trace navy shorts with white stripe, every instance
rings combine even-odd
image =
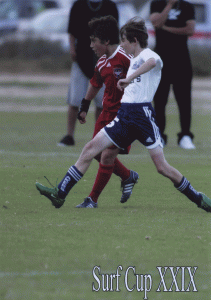
[[[151,103],[137,103],[132,104],[122,103],[116,118],[110,123],[102,129],[107,136],[115,145],[121,149],[125,149],[130,145],[136,140],[140,141],[146,148],[151,149],[155,148],[159,145],[162,147],[161,137],[159,128],[156,123],[155,114],[154,108],[152,107]]]

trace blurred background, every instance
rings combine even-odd
[[[0,0],[0,70],[4,72],[42,72],[59,73],[69,71],[71,67],[71,62],[69,52],[69,43],[67,31],[68,17],[70,9],[74,0]],[[188,1],[194,4],[196,17],[196,31],[194,36],[189,39],[189,46],[195,75],[206,76],[211,75],[211,0],[192,0]],[[136,16],[140,16],[145,19],[149,34],[149,47],[153,49],[155,42],[154,30],[149,20],[150,1],[144,0],[113,0],[117,3],[120,19],[120,27],[130,18]]]

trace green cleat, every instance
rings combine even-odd
[[[202,197],[201,204],[200,206],[197,206],[203,209],[207,212],[211,212],[211,199],[206,196],[205,194],[201,193],[200,193]]]
[[[41,184],[37,182],[36,185],[35,183],[37,190],[41,193],[39,194],[43,195],[49,199],[54,207],[57,208],[59,208],[64,204],[65,200],[66,199],[63,199],[59,198],[58,193],[59,190],[58,187],[50,188],[46,187]]]

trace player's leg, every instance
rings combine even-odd
[[[96,203],[97,201],[99,196],[109,180],[112,174],[112,172],[117,176],[121,178],[121,184],[122,194],[120,202],[124,203],[130,198],[134,186],[137,182],[139,177],[138,173],[125,167],[119,160],[117,156],[120,151],[118,147],[113,146],[103,151],[101,159],[101,161],[96,179],[95,184],[90,194],[90,198],[91,196]],[[125,150],[126,152],[130,150]]]
[[[164,156],[163,150],[159,145],[157,148],[153,149],[149,149],[149,153],[154,163],[159,174],[160,174],[170,179],[174,184],[175,188],[185,195],[186,196],[199,207],[200,207],[205,210],[211,212],[211,199],[210,199],[205,195],[197,191],[193,188],[188,180],[176,169],[170,165],[169,165]]]
[[[139,176],[137,172],[127,169],[116,157],[119,152],[119,148],[111,148],[113,149],[108,148],[103,151],[101,157],[101,162],[99,163],[99,167],[95,182],[89,195],[84,201],[84,202],[75,207],[77,208],[98,207],[91,202],[97,203],[100,195],[110,179],[112,174],[115,168],[118,169],[118,175],[122,180],[121,184],[122,190],[122,196],[120,202],[125,203],[130,197],[135,183],[137,183]]]
[[[117,157],[114,162],[114,166],[113,173],[117,176],[121,178],[121,181],[124,181],[128,179],[130,175],[130,171],[126,166],[125,167]]]
[[[139,177],[137,173],[127,168],[116,158],[115,159],[114,163],[114,167],[109,164],[108,162],[104,162],[104,160],[107,160],[107,156],[109,160],[112,159],[112,153],[109,153],[109,149],[108,148],[104,154],[103,160],[102,162],[101,157],[100,155],[94,158],[98,161],[102,163],[99,166],[98,172],[94,186],[91,193],[94,200],[97,201],[97,198],[93,196],[94,195],[92,194],[97,195],[99,189],[97,190],[95,194],[95,187],[99,188],[98,187],[98,183],[100,186],[104,186],[101,183],[101,177],[104,181],[104,177],[105,173],[107,174],[113,170],[113,173],[117,176],[121,178],[122,196],[121,202],[123,203],[127,201],[132,193],[132,190]],[[94,136],[103,128],[108,124],[114,120],[116,116],[116,113],[108,112],[103,110],[95,125],[95,128],[93,136]],[[128,154],[131,147],[127,147],[127,149],[121,150],[120,153],[124,154]],[[101,171],[102,172],[102,176],[100,175]],[[117,147],[113,146],[113,147],[117,149]]]
[[[98,171],[94,185],[91,192],[89,196],[92,198],[94,202],[97,202],[99,196],[107,184],[110,179],[113,172],[114,166],[114,162],[119,152],[119,148],[115,147],[111,147],[104,150],[101,155],[101,160],[100,162]]]
[[[166,177],[170,179],[176,185],[180,183],[183,177],[183,175],[177,170],[171,166],[169,165],[164,156],[163,150],[159,145],[157,148],[151,149],[148,150],[151,157],[154,163],[159,174],[161,174]]]
[[[76,124],[77,119],[78,107],[76,106],[68,105],[67,120],[67,134],[71,137],[73,138],[73,144],[74,142],[74,135]]]
[[[57,187],[53,188],[48,188],[36,182],[36,186],[40,193],[50,199],[50,200],[55,207],[58,208],[62,206],[66,197],[75,184],[81,179],[89,167],[94,157],[100,153],[105,149],[112,145],[111,141],[103,132],[99,132],[95,137],[95,138],[85,145],[79,158],[75,165],[71,166],[66,174]]]
[[[71,146],[75,144],[74,137],[74,136],[76,125],[78,109],[85,94],[87,90],[88,84],[88,79],[81,70],[77,63],[78,62],[73,62],[71,69],[70,82],[68,90],[67,101],[68,106],[67,119],[67,135],[64,136],[58,144],[58,146]]]
[[[110,139],[102,132],[104,131],[100,131],[91,141],[86,144],[82,151],[80,156],[75,165],[78,170],[84,175],[89,167],[93,158],[103,151],[104,150],[112,145],[112,143]]]
[[[99,167],[95,182],[89,195],[87,198],[85,198],[84,202],[76,206],[78,208],[86,208],[86,207],[90,208],[92,204],[92,207],[97,207],[97,202],[100,195],[110,179],[113,172],[115,159],[119,152],[119,149],[115,147],[116,148],[112,147],[105,149],[101,154],[101,160],[99,164]]]

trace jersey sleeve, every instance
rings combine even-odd
[[[103,85],[103,81],[101,76],[98,70],[97,65],[94,70],[94,74],[90,81],[90,82],[93,86],[97,88],[101,88]]]
[[[149,49],[145,51],[143,51],[142,58],[144,62],[145,62],[150,59],[153,58],[155,59],[156,63],[156,65],[162,68],[163,64],[162,60],[158,54],[153,51],[152,51]]]

